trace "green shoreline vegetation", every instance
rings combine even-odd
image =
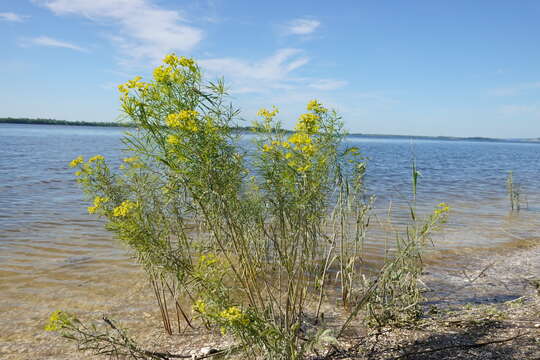
[[[496,142],[514,142],[535,143],[540,142],[540,137],[536,138],[526,138],[508,139],[500,138],[478,137],[463,137],[441,136],[404,135],[382,134],[373,134],[349,133],[349,137],[367,138],[396,139],[429,140],[456,141],[473,141]],[[8,117],[6,118],[0,118],[0,124],[20,124],[43,125],[83,126],[102,127],[135,127],[135,123],[123,122],[100,122],[72,121],[51,119],[35,118],[14,118]],[[256,128],[249,126],[235,126],[231,128],[235,131],[253,132]],[[293,132],[290,130],[284,130],[288,132]]]

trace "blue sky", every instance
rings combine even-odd
[[[340,111],[350,132],[425,135],[510,137],[540,137],[540,24],[540,1],[528,1],[457,1],[313,1],[155,0],[3,0],[0,4],[0,117],[43,117],[69,120],[115,121],[119,106],[116,86],[137,75],[149,76],[152,68],[168,52],[197,58],[209,79],[223,75],[230,89],[232,101],[241,108],[244,119],[253,119],[259,107],[280,107],[280,119],[290,128],[308,100],[314,98]]]

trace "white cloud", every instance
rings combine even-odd
[[[348,84],[347,81],[342,80],[328,79],[321,79],[309,84],[309,87],[314,89],[327,91],[329,90],[333,90],[344,87]]]
[[[290,87],[291,83],[299,80],[290,77],[290,73],[308,63],[310,59],[302,55],[302,51],[298,49],[286,48],[278,50],[274,55],[258,61],[250,62],[235,58],[219,58],[202,60],[199,62],[206,71],[215,76],[225,76],[225,81],[231,81],[232,91],[236,93],[257,92],[262,92],[267,89],[286,88]]]
[[[188,25],[184,16],[178,11],[164,9],[155,5],[148,0],[43,0],[42,4],[58,15],[76,15],[85,17],[106,26],[110,26],[118,30],[109,37],[122,51],[124,55],[137,60],[147,60],[156,61],[161,58],[167,53],[174,51],[188,53],[202,40],[203,32],[194,26]]]
[[[294,35],[307,35],[312,33],[320,26],[320,22],[316,20],[310,19],[303,19],[299,18],[301,19],[296,19],[291,21],[286,27],[286,33]]]
[[[257,61],[247,61],[236,58],[221,58],[207,59],[199,61],[205,72],[212,76],[224,76],[226,84],[230,86],[231,93],[256,93],[270,95],[287,92],[322,91],[334,90],[347,85],[346,81],[334,79],[319,79],[299,76],[294,73],[311,61],[300,49],[285,48],[277,50],[273,55]]]
[[[24,40],[21,45],[26,46],[32,45],[36,45],[50,47],[54,47],[65,48],[77,51],[84,52],[88,52],[88,50],[84,48],[71,43],[56,39],[46,36],[40,36],[35,38]]]
[[[0,15],[0,20],[15,22],[22,22],[26,16],[19,15],[11,12],[1,12]]]

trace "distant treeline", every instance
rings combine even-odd
[[[367,138],[405,139],[418,140],[435,140],[458,141],[474,141],[497,142],[533,142],[538,143],[540,142],[540,138],[516,139],[501,139],[481,137],[459,137],[437,136],[400,135],[376,134],[366,134],[354,133],[348,135],[352,137]],[[0,123],[25,124],[50,125],[84,126],[117,127],[135,127],[133,123],[117,122],[97,122],[71,121],[51,119],[35,118],[9,118],[0,118]],[[240,132],[254,132],[254,128],[250,126],[238,126],[231,128],[235,131]],[[287,130],[284,132],[290,133],[293,131]]]
[[[96,122],[74,121],[58,120],[54,119],[30,118],[9,118],[0,118],[0,123],[25,124],[48,125],[57,125],[80,126],[91,126],[114,127],[132,127],[133,125],[128,123],[114,122]]]
[[[54,119],[34,118],[13,118],[9,117],[7,118],[0,118],[0,123],[23,124],[50,125],[80,126],[89,126],[112,127],[135,127],[133,123],[113,122],[97,122],[75,121],[58,120]],[[252,131],[255,129],[251,127],[242,127],[238,126],[231,129],[242,132],[247,131]]]
[[[0,118],[0,123],[23,124],[50,125],[82,126],[89,126],[112,127],[135,127],[135,125],[131,123],[113,122],[96,122],[74,121],[58,120],[54,119],[32,118]],[[240,132],[253,132],[255,128],[247,126],[245,127],[238,126],[231,129]]]

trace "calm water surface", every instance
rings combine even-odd
[[[78,155],[90,156],[100,154],[117,163],[123,156],[121,138],[123,129],[111,128],[0,124],[0,314],[0,356],[20,351],[36,341],[43,341],[41,328],[46,314],[57,308],[91,312],[107,309],[117,312],[138,310],[147,311],[153,307],[153,300],[131,285],[134,279],[142,279],[140,271],[127,252],[103,229],[102,222],[86,213],[86,203],[67,163]],[[434,264],[448,268],[456,265],[445,255],[482,248],[503,247],[517,239],[527,240],[540,237],[540,144],[380,139],[350,138],[347,143],[358,147],[370,158],[366,183],[370,192],[377,195],[374,227],[366,246],[369,258],[374,262],[379,261],[388,236],[383,230],[389,207],[395,224],[404,224],[407,216],[404,207],[411,194],[410,172],[411,160],[414,155],[421,174],[418,198],[421,212],[428,212],[437,204],[444,201],[450,204],[452,210],[449,225],[435,239],[437,248],[433,254]],[[509,202],[506,196],[506,177],[509,170],[513,170],[515,182],[519,182],[528,205],[518,214],[509,213]]]

